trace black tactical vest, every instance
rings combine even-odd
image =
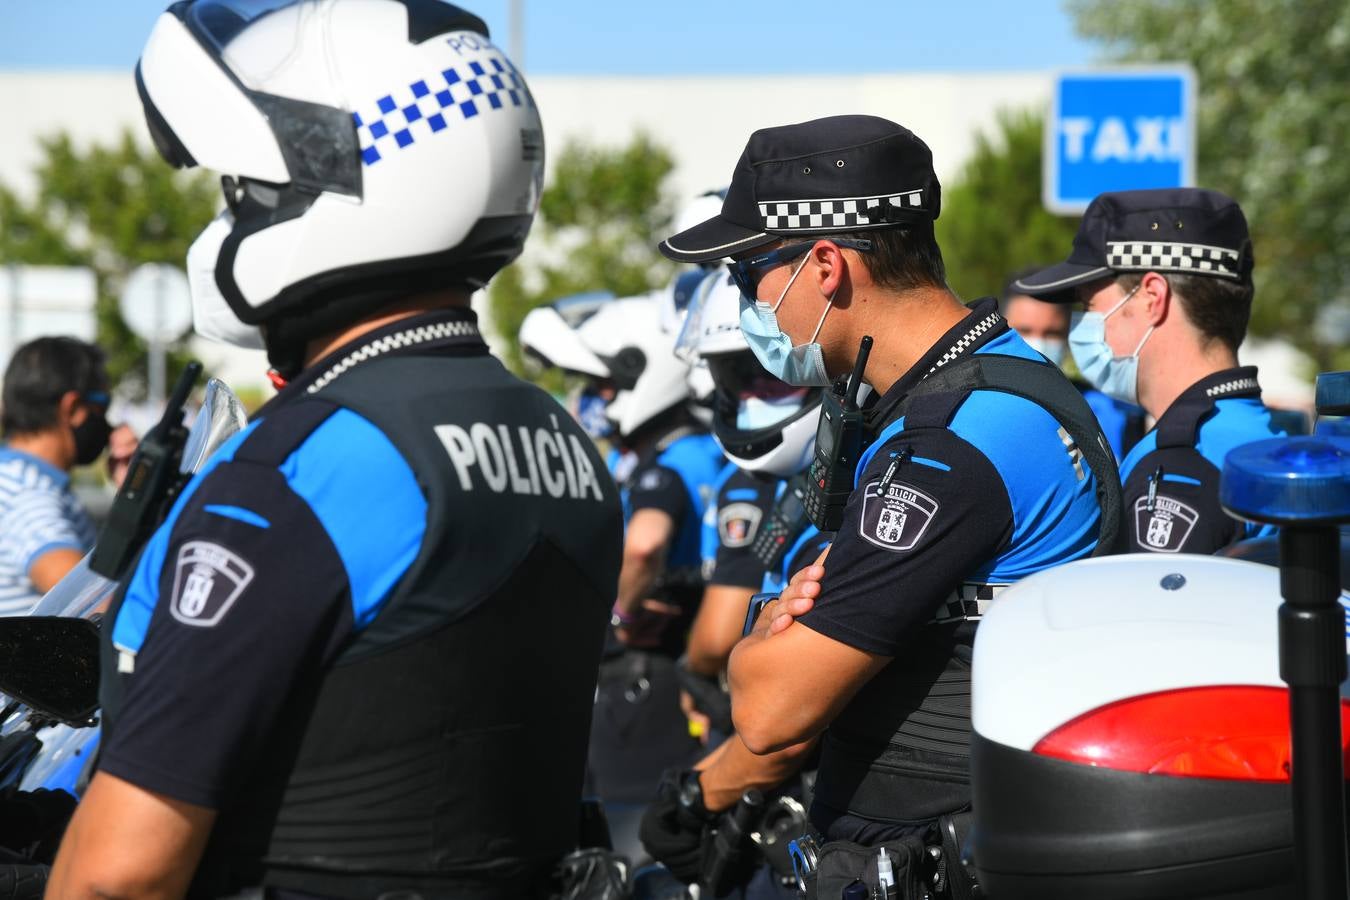
[[[406,326],[382,330],[316,367],[265,408],[262,422],[237,450],[235,459],[280,465],[334,410],[347,407],[374,423],[395,445],[411,467],[429,503],[422,551],[373,621],[353,638],[298,709],[295,737],[279,736],[275,756],[246,778],[238,802],[221,810],[194,886],[194,894],[211,895],[258,883],[325,896],[363,898],[404,890],[423,897],[517,898],[538,896],[553,862],[576,845],[586,745],[602,641],[616,589],[623,535],[618,493],[592,443],[552,397],[510,375],[477,339],[437,339],[435,328]]]
[[[1004,586],[963,583],[887,667],[865,684],[829,727],[824,735],[812,817],[831,839],[866,841],[857,819],[902,826],[923,826],[940,816],[970,807],[969,769],[971,658],[977,623]],[[1118,550],[1121,527],[1121,487],[1114,457],[1086,401],[1056,367],[1019,358],[990,354],[974,355],[922,380],[894,409],[878,410],[876,431],[904,416],[905,428],[946,427],[967,396],[975,389],[995,390],[1029,399],[1054,417],[1071,436],[1095,478],[1102,518],[1094,557]]]

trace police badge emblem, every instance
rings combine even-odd
[[[911,550],[922,537],[940,505],[935,499],[911,486],[898,482],[890,482],[882,493],[881,481],[868,483],[864,493],[862,514],[859,531],[863,538],[884,549],[900,552]]]
[[[189,541],[180,548],[174,578],[170,612],[175,619],[184,624],[199,627],[211,627],[218,623],[255,576],[253,568],[238,555],[215,543],[204,541]]]
[[[750,545],[756,536],[763,512],[758,506],[744,501],[727,505],[718,511],[718,529],[721,542],[727,548],[740,548]]]
[[[1135,541],[1143,549],[1154,552],[1179,553],[1199,520],[1199,513],[1192,507],[1170,496],[1157,494],[1151,508],[1147,496],[1136,499],[1134,510],[1135,518]]]

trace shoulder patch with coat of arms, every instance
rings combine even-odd
[[[254,577],[254,568],[237,554],[215,543],[206,541],[187,541],[179,550],[173,584],[170,613],[179,623],[197,627],[212,627],[222,619]]]
[[[1138,497],[1134,507],[1136,534],[1136,543],[1145,550],[1154,552],[1175,553],[1180,551],[1200,518],[1198,511],[1189,505],[1169,496],[1157,494],[1150,510],[1148,497]]]
[[[862,511],[859,532],[864,539],[883,549],[898,552],[910,551],[922,537],[940,507],[939,503],[931,496],[903,482],[891,481],[882,492],[880,480],[869,483],[864,490]]]
[[[756,536],[764,512],[754,504],[746,502],[735,502],[722,507],[718,512],[718,533],[723,546],[735,549],[750,545]]]

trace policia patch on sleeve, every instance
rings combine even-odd
[[[1199,520],[1199,514],[1196,509],[1174,498],[1158,493],[1151,504],[1148,497],[1137,497],[1134,507],[1136,543],[1145,550],[1156,552],[1175,553],[1180,551]]]
[[[913,549],[922,537],[939,508],[938,502],[931,496],[913,487],[897,481],[888,482],[883,492],[880,480],[869,483],[865,488],[859,531],[864,539],[885,550],[904,552]]]
[[[212,627],[222,619],[254,577],[254,568],[235,553],[215,543],[206,541],[189,541],[180,548],[177,560],[170,611],[173,617],[183,624],[198,627]]]
[[[722,545],[728,548],[736,549],[748,546],[752,543],[757,533],[764,512],[754,504],[746,502],[730,503],[718,511],[718,532]]]

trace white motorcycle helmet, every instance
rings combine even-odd
[[[689,364],[674,356],[671,337],[662,327],[663,290],[647,294],[619,299],[605,305],[579,326],[578,333],[586,347],[604,363],[617,391],[606,412],[623,438],[628,438],[663,414],[685,404],[691,398],[688,383]]]
[[[518,334],[518,340],[523,354],[532,359],[544,368],[556,368],[565,372],[595,378],[608,378],[609,369],[584,343],[573,324],[568,322],[563,310],[552,304],[533,309],[525,316]]]
[[[177,167],[201,166],[221,173],[226,208],[192,245],[187,258],[197,332],[239,346],[266,346],[273,364],[286,376],[300,369],[305,343],[409,295],[449,288],[476,289],[519,254],[537,208],[543,177],[543,138],[539,116],[523,77],[489,38],[483,21],[457,7],[434,0],[184,0],[160,16],[137,66],[136,81],[152,137],[164,158]]]
[[[740,329],[741,294],[721,266],[707,275],[692,301],[675,352],[683,359],[702,358],[714,384],[712,433],[728,459],[744,471],[782,478],[791,477],[806,468],[812,459],[823,388],[798,389],[783,382],[764,370],[746,343]]]
[[[612,295],[603,291],[565,297],[551,304],[530,310],[523,321],[518,336],[522,354],[526,360],[542,368],[557,368],[568,374],[581,376],[587,381],[571,390],[564,404],[586,432],[594,439],[608,439],[613,431],[613,425],[608,418],[609,393],[601,384],[607,385],[610,369],[583,342],[575,327],[612,299]]]
[[[679,273],[665,291],[661,292],[661,327],[673,346],[682,332],[692,302],[707,272],[704,268],[691,267]],[[707,367],[697,356],[683,356],[684,361],[688,364],[687,382],[692,401],[689,408],[696,418],[706,427],[711,427],[714,385]]]

